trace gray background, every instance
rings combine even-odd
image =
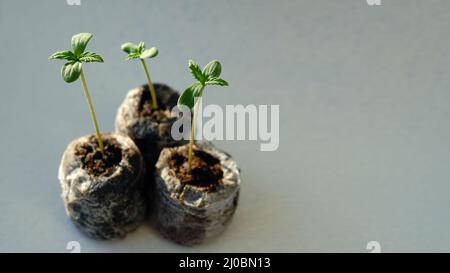
[[[156,252],[179,251],[311,251],[366,252],[367,241],[379,240],[383,251],[450,251],[450,126],[450,52],[450,1],[383,0],[381,7],[368,6],[365,0],[253,1],[132,1],[82,0],[82,6],[68,6],[64,0],[27,1],[0,0],[0,129],[0,251],[49,251],[64,252],[67,241],[79,240],[83,251],[141,251]],[[70,48],[70,36],[81,31],[91,31],[95,35],[88,48],[104,56],[105,64],[86,64],[85,71],[102,130],[112,131],[116,110],[128,90],[145,82],[143,71],[137,62],[126,62],[120,48],[121,42],[142,40],[160,49],[160,55],[148,64],[153,78],[181,90],[193,82],[186,66],[191,57],[202,64],[216,57],[223,63],[223,77],[231,83],[230,88],[213,88],[206,92],[205,103],[236,104],[280,104],[280,148],[274,152],[260,152],[258,141],[224,141],[216,143],[232,154],[242,167],[244,179],[240,205],[232,223],[222,236],[203,245],[192,248],[182,247],[162,239],[150,226],[144,225],[123,240],[108,242],[92,240],[79,233],[66,216],[60,196],[57,171],[62,152],[72,139],[93,132],[80,82],[65,84],[59,75],[62,62],[46,60],[53,51]]]

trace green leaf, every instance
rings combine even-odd
[[[228,82],[227,82],[224,80],[220,78],[210,78],[204,83],[207,85],[213,85],[228,86]]]
[[[190,86],[182,93],[178,100],[178,107],[181,108],[181,106],[185,106],[191,109],[194,107],[195,101],[194,93],[194,89]]]
[[[145,44],[144,42],[140,42],[137,47],[137,52],[142,53],[145,49]]]
[[[205,78],[200,68],[197,63],[196,64],[193,60],[189,60],[189,67],[195,79],[196,79],[201,83],[203,84],[205,82]]]
[[[63,59],[69,61],[76,61],[77,59],[77,57],[70,51],[60,51],[53,54],[49,57],[50,60],[55,59]]]
[[[204,68],[202,72],[205,77],[208,78],[217,78],[220,76],[221,72],[221,64],[216,60],[212,60],[214,61],[209,62]]]
[[[203,91],[205,86],[203,84],[199,83],[195,83],[190,87],[193,91],[193,92],[194,97],[201,97],[203,95]]]
[[[123,44],[122,43],[121,49],[125,52],[129,54],[136,51],[138,47],[138,46],[130,42],[128,42]]]
[[[101,56],[95,53],[87,52],[86,52],[82,54],[79,59],[80,62],[104,62],[104,61]]]
[[[66,63],[62,68],[61,73],[64,80],[65,81],[68,83],[70,83],[76,81],[79,77],[81,72],[82,64],[79,62],[68,62],[70,63]]]
[[[140,53],[136,51],[136,52],[131,53],[127,56],[127,60],[135,59],[140,57]]]
[[[141,59],[152,58],[158,55],[158,49],[156,47],[152,47],[152,48],[145,50],[140,54],[140,57]]]
[[[93,36],[91,33],[80,33],[73,36],[72,39],[71,43],[73,51],[76,56],[80,56],[84,51],[85,50],[88,43]]]

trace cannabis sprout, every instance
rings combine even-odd
[[[89,33],[80,33],[73,36],[71,41],[72,51],[68,50],[64,51],[59,51],[53,54],[49,58],[50,60],[55,59],[60,59],[68,61],[63,66],[61,72],[63,80],[68,83],[71,83],[80,78],[82,83],[90,113],[94,126],[99,147],[100,150],[103,156],[105,156],[104,149],[103,140],[101,136],[99,126],[96,117],[91,98],[88,89],[82,67],[82,63],[95,62],[104,62],[101,56],[95,53],[89,52],[85,52],[86,47],[93,35]]]
[[[191,126],[191,132],[189,145],[188,158],[188,173],[190,173],[192,168],[192,161],[193,147],[195,135],[195,131],[196,121],[197,120],[200,102],[198,100],[202,97],[204,89],[207,85],[213,85],[228,86],[228,83],[224,80],[220,78],[221,70],[221,65],[218,61],[214,60],[210,62],[201,70],[197,63],[191,60],[190,59],[189,64],[190,70],[196,81],[195,83],[190,86],[183,92],[179,98],[178,103],[178,107],[187,107],[190,109],[195,108]]]
[[[158,105],[157,101],[156,92],[153,84],[146,64],[145,59],[150,58],[156,57],[158,54],[158,50],[155,46],[149,49],[145,49],[145,45],[143,41],[136,45],[132,43],[128,42],[121,46],[122,50],[128,54],[127,60],[136,59],[140,60],[145,72],[147,78],[152,100],[152,108],[157,111]]]

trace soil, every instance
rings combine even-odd
[[[177,152],[173,154],[169,161],[169,166],[181,183],[192,185],[207,191],[213,191],[222,182],[223,174],[221,167],[220,160],[205,152],[201,151],[194,151],[192,161],[192,167],[190,175],[188,172],[188,154],[186,150],[181,152]]]
[[[144,90],[139,105],[139,109],[138,109],[140,116],[145,118],[149,117],[153,120],[157,122],[165,122],[169,120],[171,115],[170,109],[160,101],[158,94],[157,93],[158,105],[158,109],[154,111],[153,107],[151,95],[148,85],[145,85]],[[164,90],[158,90],[157,86],[155,86],[156,92],[164,92]]]
[[[122,151],[119,144],[116,140],[112,139],[103,139],[104,143],[104,147],[105,157],[103,158],[100,150],[98,144],[96,137],[91,137],[90,141],[76,148],[76,154],[80,159],[82,163],[82,167],[87,170],[88,173],[95,176],[107,176],[111,175],[114,171],[116,166],[121,162],[122,158]]]

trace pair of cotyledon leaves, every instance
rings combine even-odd
[[[189,67],[192,74],[196,80],[196,82],[190,86],[183,92],[179,98],[178,103],[179,106],[185,106],[191,109],[194,107],[196,98],[203,96],[203,91],[206,85],[213,85],[228,86],[228,83],[220,77],[221,71],[221,64],[216,59],[210,62],[201,70],[198,64],[191,60],[189,62]]]
[[[86,47],[93,35],[89,33],[80,33],[73,36],[71,42],[72,47],[72,51],[69,50],[56,52],[49,57],[49,59],[62,59],[68,61],[62,68],[61,73],[64,80],[69,83],[76,81],[80,76],[82,67],[82,63],[93,62],[104,62],[101,56],[95,53],[89,52],[85,52]]]
[[[127,60],[139,58],[140,59],[152,58],[158,55],[158,50],[155,46],[149,49],[145,49],[145,45],[144,42],[140,42],[138,45],[132,44],[134,43],[126,42],[128,43],[124,43],[121,47],[124,52],[128,53]]]

